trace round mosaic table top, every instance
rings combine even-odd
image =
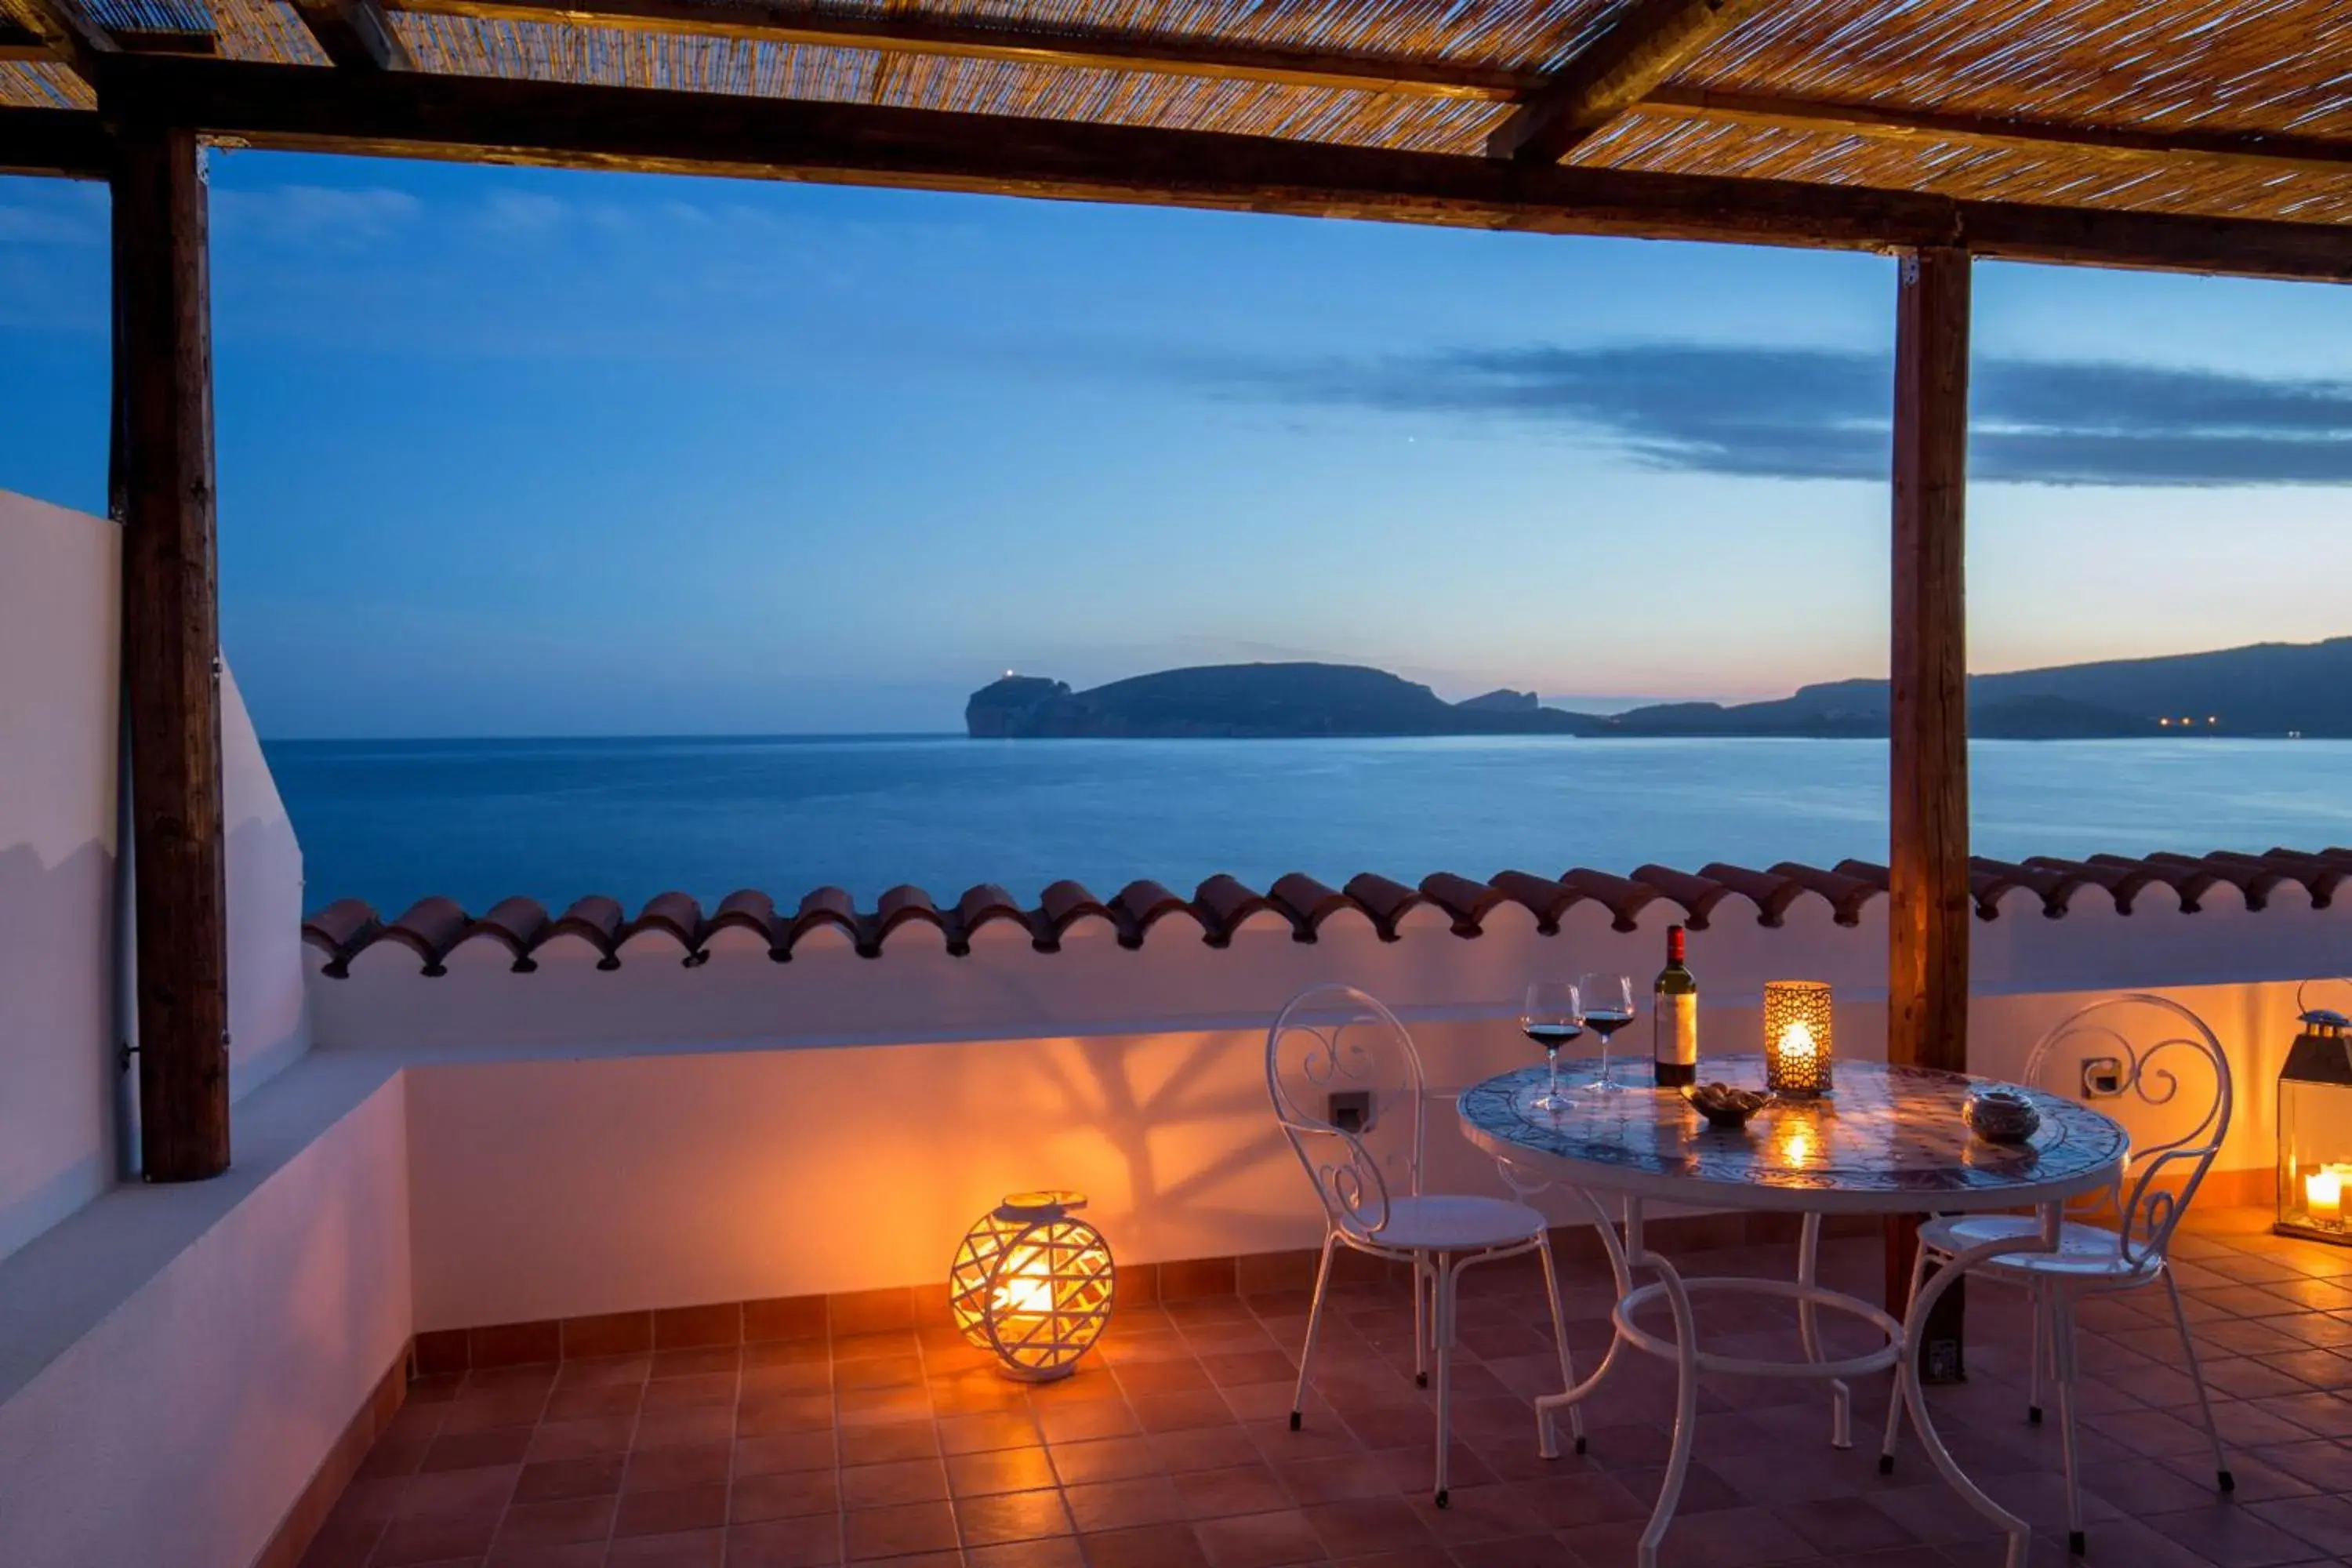
[[[2000,1208],[2060,1201],[2115,1182],[2128,1153],[2128,1135],[2114,1119],[2063,1097],[2014,1085],[2003,1086],[2030,1099],[2041,1114],[2041,1127],[2024,1145],[1999,1145],[1975,1136],[1961,1118],[1970,1090],[1996,1081],[1957,1073],[1846,1059],[1836,1062],[1834,1093],[1816,1100],[1779,1099],[1762,1108],[1742,1131],[1715,1130],[1675,1090],[1656,1089],[1646,1058],[1612,1062],[1610,1076],[1623,1092],[1595,1093],[1591,1063],[1561,1064],[1569,1106],[1556,1112],[1532,1104],[1546,1088],[1546,1068],[1531,1066],[1483,1081],[1458,1097],[1465,1136],[1486,1152],[1583,1188],[1730,1208],[1860,1213],[1906,1213]],[[1762,1082],[1761,1056],[1707,1058],[1702,1077],[1751,1086]]]

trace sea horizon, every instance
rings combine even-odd
[[[941,731],[852,734],[317,739],[263,742],[305,854],[308,908],[356,896],[388,914],[426,896],[450,896],[472,910],[517,894],[556,907],[593,893],[635,905],[662,891],[682,890],[709,905],[737,889],[757,888],[787,903],[819,886],[845,887],[862,902],[908,883],[945,900],[986,882],[1024,896],[1067,879],[1106,895],[1138,879],[1185,891],[1219,872],[1261,887],[1295,869],[1337,886],[1363,870],[1411,883],[1437,871],[1483,877],[1514,867],[1552,875],[1579,864],[1622,874],[1641,866],[1885,860],[1887,742],[1874,740],[1511,737],[981,741]],[[2352,839],[2341,784],[2352,742],[2205,738],[1972,742],[1974,851],[1999,858],[2324,847]]]

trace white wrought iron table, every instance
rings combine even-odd
[[[2056,1250],[2065,1200],[2115,1185],[2128,1152],[2128,1136],[2115,1120],[2063,1098],[2010,1084],[2037,1105],[2042,1123],[2027,1145],[2000,1146],[1976,1138],[1961,1120],[1969,1089],[1987,1082],[1967,1075],[1840,1059],[1833,1095],[1817,1101],[1779,1100],[1742,1131],[1714,1131],[1676,1092],[1653,1088],[1646,1060],[1612,1063],[1611,1077],[1625,1092],[1592,1093],[1592,1068],[1561,1071],[1570,1103],[1557,1113],[1533,1106],[1547,1080],[1540,1066],[1488,1079],[1458,1097],[1463,1131],[1472,1142],[1517,1169],[1554,1179],[1591,1208],[1615,1275],[1614,1337],[1603,1362],[1574,1387],[1537,1401],[1542,1454],[1558,1456],[1557,1413],[1566,1408],[1580,1435],[1582,1402],[1601,1385],[1627,1346],[1676,1363],[1677,1403],[1668,1468],[1639,1551],[1640,1568],[1651,1568],[1681,1497],[1696,1434],[1697,1376],[1704,1372],[1831,1382],[1833,1446],[1851,1447],[1850,1379],[1895,1369],[1924,1450],[1954,1489],[2008,1533],[2008,1568],[2024,1568],[2031,1531],[1961,1472],[1929,1421],[1912,1345],[1938,1299],[1969,1268],[1997,1253]],[[2041,1230],[1966,1250],[1925,1284],[1906,1321],[1818,1281],[1818,1242],[1822,1216],[2033,1208],[2041,1215]],[[1643,1205],[1655,1202],[1713,1209],[1798,1213],[1802,1218],[1795,1279],[1686,1277],[1644,1242]],[[1696,1293],[1759,1295],[1796,1302],[1804,1361],[1766,1361],[1711,1352],[1698,1347],[1691,1299]],[[1844,1313],[1878,1328],[1886,1342],[1863,1354],[1827,1360],[1817,1327],[1821,1309]],[[1762,1081],[1761,1058],[1708,1058],[1706,1075],[1752,1086]],[[1637,1323],[1637,1314],[1663,1300],[1674,1318],[1671,1341]],[[1622,1237],[1595,1194],[1605,1192],[1622,1199]],[[1636,1288],[1635,1270],[1654,1272],[1656,1281]]]

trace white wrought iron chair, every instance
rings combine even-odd
[[[1266,1079],[1275,1111],[1326,1210],[1327,1226],[1289,1424],[1300,1429],[1312,1352],[1325,1308],[1336,1250],[1340,1247],[1412,1266],[1414,1279],[1415,1382],[1427,1388],[1433,1363],[1436,1410],[1434,1502],[1447,1506],[1451,1371],[1458,1277],[1466,1268],[1534,1252],[1543,1268],[1564,1387],[1574,1386],[1560,1297],[1544,1216],[1535,1208],[1499,1196],[1425,1193],[1423,1189],[1425,1083],[1419,1054],[1404,1026],[1376,999],[1349,986],[1320,985],[1301,993],[1286,1005],[1268,1030]],[[1580,1411],[1575,1429],[1580,1450],[1583,1441]]]
[[[2130,1157],[2115,1187],[2086,1198],[2062,1224],[2059,1251],[2000,1254],[1974,1265],[1969,1273],[2025,1289],[2033,1306],[2033,1337],[2027,1418],[2040,1424],[2045,1365],[2056,1391],[2068,1500],[2069,1547],[2076,1554],[2084,1551],[2074,1405],[2076,1302],[2085,1295],[2144,1288],[2161,1281],[2168,1295],[2187,1370],[2194,1384],[2221,1492],[2235,1489],[2166,1248],[2226,1135],[2232,1113],[2232,1079],[2226,1056],[2215,1034],[2191,1010],[2161,996],[2130,993],[2086,1006],[2051,1030],[2034,1047],[2021,1079],[2031,1086],[2083,1099],[2092,1062],[2111,1061],[2115,1083],[2101,1098],[2133,1097],[2165,1125]],[[1909,1292],[1916,1300],[1927,1267],[1987,1243],[2033,1235],[2041,1223],[2031,1215],[1984,1215],[1935,1218],[1923,1226]],[[1904,1406],[1899,1392],[1890,1409],[1880,1468],[1891,1471]],[[2210,1075],[2210,1091],[2196,1081]]]

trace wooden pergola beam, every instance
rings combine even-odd
[[[341,68],[359,70],[405,70],[413,68],[406,50],[376,0],[293,0],[296,10],[328,58]]]
[[[2007,259],[2336,281],[2352,280],[2352,235],[2342,226],[1959,201],[1923,194],[1792,182],[1550,165],[1229,134],[735,95],[408,72],[349,72],[254,63],[123,58],[113,62],[101,103],[134,104],[214,135],[264,147],[538,165],[736,175],[1558,233],[1871,250],[1953,246]]]
[[[1829,132],[1908,141],[1969,143],[2033,155],[2084,153],[2115,156],[2144,165],[2149,158],[2191,157],[2254,167],[2342,174],[2352,170],[2352,141],[2293,135],[2183,131],[2154,132],[1919,110],[1889,106],[1721,92],[1665,86],[1652,91],[1638,107],[1736,123],[1809,132]]]
[[[1971,296],[1969,256],[1958,248],[1930,247],[1900,257],[1894,396],[1889,894],[1888,1061],[1954,1071],[1967,1070],[1969,978],[1969,780],[1966,667],[1965,509]],[[1926,1373],[1942,1382],[1961,1375],[1960,1293],[1957,1286],[1944,1296],[1921,1347]],[[1890,1222],[1885,1280],[1891,1310],[1902,1311],[1916,1246],[1916,1221]]]
[[[1639,102],[1680,67],[1760,8],[1766,0],[1633,0],[1604,30],[1575,53],[1549,84],[1522,103],[1487,139],[1487,155],[1538,163],[1555,163]]]
[[[112,141],[94,113],[0,107],[0,174],[94,179],[109,178],[112,159]]]
[[[130,759],[142,1169],[151,1182],[193,1181],[220,1174],[229,1164],[226,858],[221,744],[206,195],[199,135],[192,130],[131,116],[116,130],[112,177],[115,420],[111,509],[122,528],[122,659]]]
[[[1046,28],[989,25],[914,15],[847,16],[783,0],[741,0],[722,4],[694,0],[389,0],[394,9],[473,19],[528,24],[565,24],[634,32],[737,38],[765,43],[852,48],[1048,66],[1154,73],[1488,101],[1516,101],[1543,86],[1542,73],[1483,66],[1370,57],[1338,51],[1145,37],[1117,29],[1060,25]]]

